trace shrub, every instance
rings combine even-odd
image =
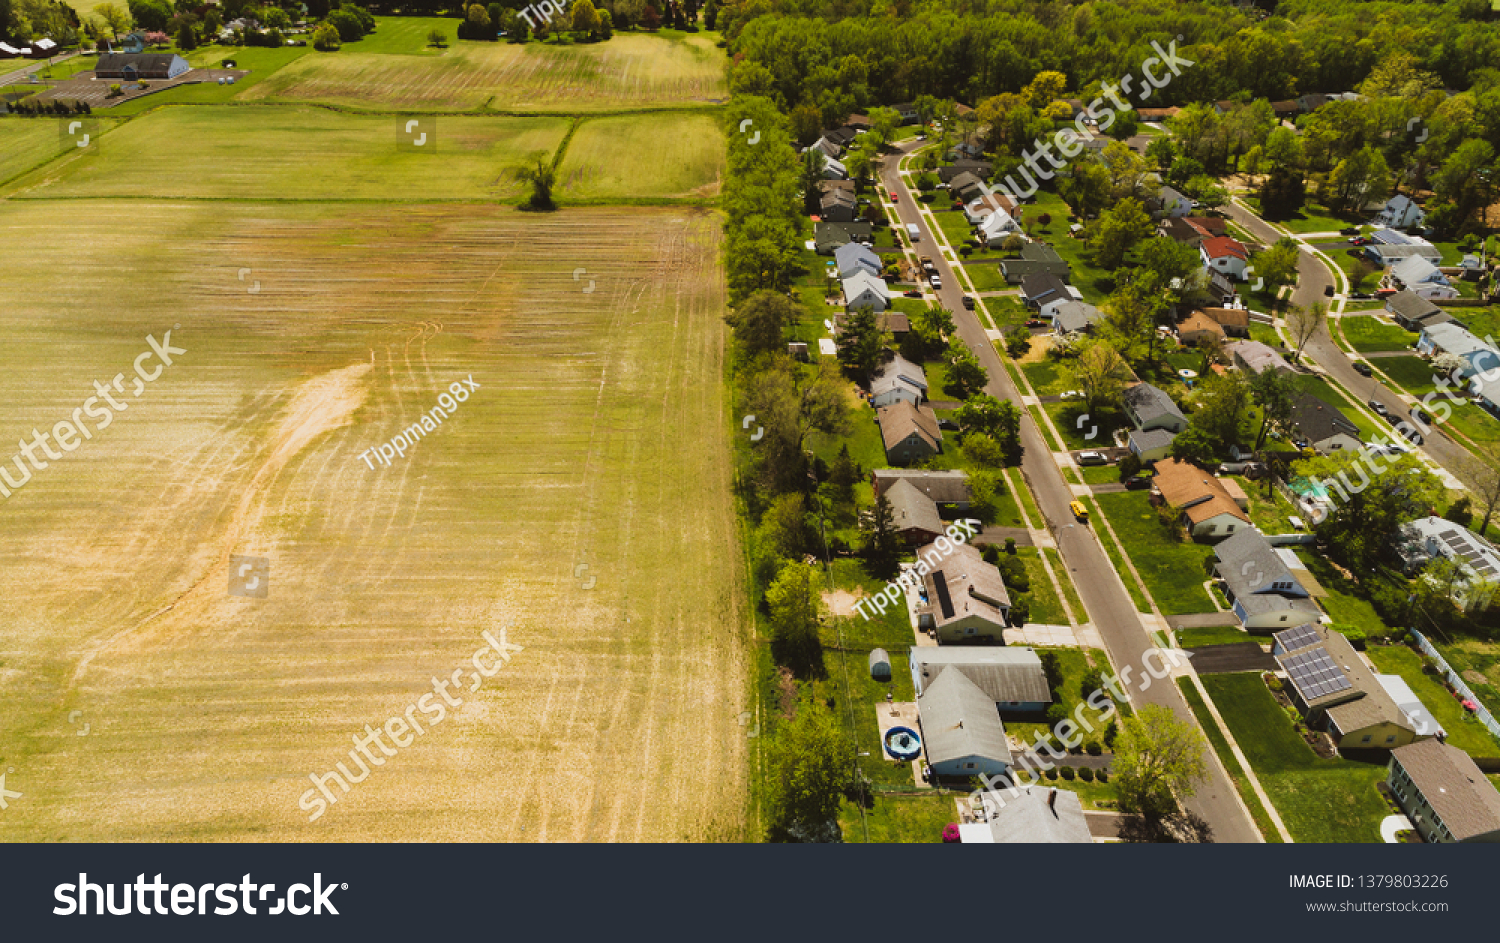
[[[999,548],[992,544],[982,546],[981,553],[982,558],[987,562],[993,564],[998,564],[1000,557]]]
[[[1070,766],[1063,766],[1058,770],[1063,780],[1068,781],[1073,781],[1077,774],[1076,770]]]
[[[1029,601],[1023,597],[1013,601],[1009,616],[1010,626],[1019,628],[1027,624],[1029,620]]]
[[[362,37],[364,32],[360,19],[350,10],[341,8],[330,13],[325,23],[336,29],[341,42],[351,42],[356,41]]]
[[[1263,679],[1270,691],[1278,693],[1283,690],[1283,682],[1273,673],[1267,672],[1263,674]]]
[[[942,840],[945,843],[958,843],[960,840],[960,831],[957,823],[949,823],[943,827]]]
[[[1014,538],[1007,538],[1004,547],[1004,552],[1008,555],[1015,556],[1017,552],[1017,546]]]
[[[1006,586],[1020,593],[1029,592],[1030,585],[1024,562],[1017,557],[1009,556],[1000,561],[999,566]]]
[[[1095,778],[1095,771],[1089,767],[1081,767],[1078,771],[1078,775],[1081,780],[1085,782],[1092,782]]]
[[[324,23],[316,28],[312,35],[312,44],[315,49],[321,51],[334,51],[340,48],[341,44],[340,35],[337,29],[328,23]]]
[[[1069,709],[1067,705],[1063,703],[1054,703],[1049,705],[1046,711],[1046,718],[1049,724],[1054,726],[1057,724],[1070,719]]]
[[[1058,771],[1056,767],[1045,769],[1044,774],[1047,779],[1055,781],[1058,777]]]
[[[1101,745],[1095,741],[1091,741],[1086,746],[1086,751],[1089,756],[1098,756],[1102,755],[1103,750]]]
[[[1108,782],[1108,771],[1105,769],[1096,770],[1096,778],[1098,782],[1103,783]]]

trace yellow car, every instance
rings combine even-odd
[[[1075,500],[1070,504],[1070,508],[1075,518],[1081,522],[1087,523],[1089,519],[1089,511],[1085,508],[1081,502]]]

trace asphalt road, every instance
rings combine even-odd
[[[1377,400],[1394,416],[1407,417],[1410,406],[1399,395],[1374,378],[1363,377],[1353,369],[1353,361],[1333,340],[1326,322],[1307,343],[1304,353],[1342,385],[1361,404]],[[1292,296],[1292,304],[1306,307],[1317,302],[1329,303],[1333,300],[1325,293],[1328,286],[1338,289],[1333,275],[1323,262],[1303,246],[1299,254],[1299,277]],[[1471,453],[1435,428],[1425,434],[1422,449],[1430,458],[1460,480],[1467,483],[1470,477],[1465,469],[1471,458]],[[1225,209],[1230,218],[1268,246],[1281,237],[1271,226],[1240,205],[1231,203]],[[1392,431],[1391,438],[1405,445],[1399,434]]]
[[[1099,630],[1113,665],[1123,676],[1126,665],[1133,666],[1126,685],[1135,706],[1150,703],[1170,708],[1179,717],[1197,727],[1196,721],[1171,679],[1157,680],[1144,676],[1150,687],[1141,687],[1142,657],[1156,648],[1117,572],[1088,526],[1075,523],[1068,507],[1073,497],[1040,430],[1023,407],[1022,438],[1024,453],[1021,468],[1094,626]],[[900,178],[897,169],[899,158],[922,144],[913,140],[883,162],[880,179],[886,191],[898,193],[897,207],[902,225],[916,222],[921,234],[915,246],[917,254],[932,257],[945,287],[937,294],[942,305],[952,311],[959,334],[990,374],[986,393],[1021,405],[1021,397],[1003,366],[976,313],[964,309],[958,280],[940,251],[911,191]],[[1216,842],[1253,843],[1263,840],[1240,801],[1231,782],[1211,749],[1206,751],[1209,774],[1185,807],[1209,824]]]

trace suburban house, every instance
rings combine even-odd
[[[946,671],[916,698],[925,753],[932,772],[937,776],[964,777],[978,775],[1003,776],[1011,766],[1011,755],[1004,726],[994,705],[982,690],[960,672]]]
[[[846,279],[862,271],[872,276],[879,277],[883,267],[881,257],[867,247],[856,243],[847,243],[833,251],[839,277]]]
[[[1340,750],[1393,750],[1420,738],[1410,721],[1342,633],[1315,622],[1275,632],[1272,654],[1288,677],[1287,692],[1310,729],[1327,731]]]
[[[1247,309],[1238,308],[1209,307],[1199,309],[1202,314],[1216,322],[1222,329],[1226,337],[1249,338],[1249,313]]]
[[[886,282],[866,271],[861,270],[843,279],[842,284],[846,309],[851,310],[867,306],[877,312],[886,310],[889,306],[891,295]]]
[[[955,545],[954,551],[945,558],[934,543],[918,551],[919,564],[931,569],[923,577],[925,599],[917,611],[919,628],[933,631],[940,644],[981,641],[1002,642],[1011,604],[1000,570],[983,560],[980,551],[969,543]]]
[[[1408,522],[1399,529],[1396,536],[1396,551],[1408,576],[1414,574],[1432,559],[1439,557],[1455,561],[1459,565],[1458,573],[1448,591],[1452,601],[1464,611],[1484,608],[1490,603],[1500,582],[1500,554],[1486,539],[1461,525],[1433,515]]]
[[[1163,459],[1156,462],[1152,493],[1153,503],[1163,503],[1180,509],[1183,523],[1194,539],[1220,539],[1252,526],[1248,514],[1216,476],[1194,465],[1175,459]]]
[[[843,187],[825,190],[819,201],[819,211],[821,219],[836,222],[852,222],[858,214],[858,203],[853,193]]]
[[[159,80],[171,79],[189,71],[191,67],[183,57],[173,54],[118,53],[101,54],[94,71],[95,78],[134,81],[146,79]]]
[[[962,203],[968,204],[989,192],[980,178],[971,172],[966,171],[956,175],[948,183],[950,190]]]
[[[998,212],[1014,224],[1013,216],[1016,212],[1016,202],[1009,197],[998,193],[990,193],[982,190],[974,196],[965,201],[964,214],[970,225],[979,225],[991,214]]]
[[[1203,264],[1211,271],[1217,272],[1237,281],[1245,281],[1248,258],[1248,250],[1242,243],[1228,236],[1212,236],[1202,240],[1199,250]]]
[[[1482,257],[1473,253],[1466,253],[1458,264],[1464,280],[1474,281],[1480,280],[1486,269],[1485,261]]]
[[[1021,298],[1025,304],[1037,310],[1041,318],[1049,320],[1053,317],[1058,306],[1074,298],[1067,285],[1057,276],[1043,273],[1028,275],[1022,279]]]
[[[868,246],[872,244],[873,227],[871,223],[862,221],[846,222],[833,222],[821,221],[814,224],[814,247],[818,255],[833,255],[838,247],[851,242],[855,242]]]
[[[1178,434],[1186,428],[1187,420],[1176,405],[1164,391],[1150,384],[1142,382],[1126,389],[1122,397],[1124,410],[1135,427],[1143,431],[1161,428]]]
[[[1216,563],[1215,574],[1225,585],[1233,611],[1247,631],[1284,629],[1317,620],[1321,615],[1319,608],[1282,558],[1261,533],[1252,527],[1245,527],[1215,547]]]
[[[1208,280],[1203,290],[1210,299],[1215,300],[1222,306],[1230,306],[1237,297],[1238,293],[1234,283],[1228,275],[1215,270],[1208,270]]]
[[[926,406],[917,406],[905,400],[899,400],[891,405],[878,409],[877,414],[887,459],[893,465],[904,466],[941,452],[942,435],[934,412]]]
[[[1137,429],[1130,430],[1127,442],[1130,451],[1141,459],[1143,463],[1155,462],[1165,458],[1177,433],[1165,428],[1155,428],[1144,431]]]
[[[876,327],[878,331],[891,333],[894,339],[900,341],[910,330],[909,316],[900,312],[888,311],[876,314]],[[846,322],[852,313],[847,312],[840,312],[834,314],[832,320],[835,338],[842,333]],[[832,339],[825,338],[829,343],[833,343]]]
[[[825,160],[836,159],[842,156],[844,149],[840,145],[829,140],[826,136],[821,138],[808,148],[808,150],[816,150],[824,155]]]
[[[1430,713],[1426,706],[1400,675],[1390,674],[1376,674],[1375,679],[1384,689],[1406,717],[1415,732],[1441,740],[1447,738],[1447,733]]]
[[[1193,208],[1193,201],[1170,186],[1161,186],[1156,199],[1157,210],[1163,217],[1178,218],[1189,216]]]
[[[1462,326],[1452,321],[1423,327],[1417,345],[1418,352],[1425,355],[1444,353],[1452,354],[1466,361],[1466,366],[1458,371],[1461,378],[1466,379],[1480,372],[1485,372],[1493,375],[1500,371],[1500,353]]]
[[[1386,228],[1401,229],[1421,226],[1425,219],[1425,211],[1405,194],[1397,194],[1390,199],[1371,222],[1374,225]]]
[[[1104,314],[1093,305],[1081,301],[1069,300],[1053,307],[1052,324],[1053,330],[1057,332],[1082,333],[1091,333],[1095,324],[1103,320]]]
[[[1182,109],[1176,106],[1163,108],[1139,108],[1135,110],[1140,121],[1147,122],[1161,122],[1176,116]]]
[[[827,157],[823,162],[822,176],[826,179],[848,179],[848,173],[844,164],[840,161],[831,157]]]
[[[1214,339],[1222,342],[1226,337],[1226,332],[1219,322],[1209,317],[1202,310],[1195,310],[1177,326],[1179,338],[1184,345],[1197,346]]]
[[[1411,256],[1393,265],[1388,280],[1389,287],[1398,287],[1429,300],[1450,299],[1458,296],[1459,292],[1433,262],[1420,256]],[[1395,284],[1389,284],[1390,280],[1394,280]]]
[[[1444,323],[1453,320],[1451,316],[1425,298],[1411,291],[1403,290],[1386,298],[1384,308],[1391,315],[1397,324],[1409,331],[1419,332],[1429,325]]]
[[[1436,740],[1425,740],[1395,748],[1390,757],[1387,784],[1420,836],[1428,843],[1479,842],[1500,842],[1500,794],[1466,752]]]
[[[928,545],[944,534],[945,525],[934,502],[909,481],[899,480],[889,487],[885,495],[891,507],[893,528],[909,546]]]
[[[1339,450],[1358,450],[1362,447],[1358,427],[1333,406],[1311,394],[1303,393],[1294,401],[1289,422],[1299,440],[1305,442],[1323,456]]]
[[[1044,243],[1033,241],[1023,245],[1019,259],[1002,260],[999,264],[1001,273],[1009,284],[1021,284],[1025,276],[1048,274],[1066,282],[1071,276],[1070,264],[1060,256],[1054,248]]]
[[[958,824],[960,843],[1022,843],[1026,844],[1079,843],[1093,843],[1078,793],[1033,784],[1022,788],[1019,795],[1012,797],[1009,790],[1002,791],[999,803],[987,793],[980,793],[984,808],[982,822]]]
[[[1380,266],[1391,266],[1406,258],[1413,256],[1421,256],[1436,264],[1441,260],[1441,251],[1426,240],[1419,237],[1408,235],[1389,228],[1374,231],[1370,237],[1371,241],[1365,247],[1365,255]]]
[[[888,489],[900,480],[908,482],[943,510],[956,513],[969,509],[972,499],[972,492],[966,472],[959,470],[934,470],[881,468],[871,471],[871,483],[876,497],[888,493]]]
[[[1269,368],[1288,372],[1291,368],[1275,350],[1262,342],[1250,340],[1243,340],[1226,345],[1226,350],[1234,366],[1244,372],[1259,374]]]
[[[897,112],[901,119],[903,125],[908,124],[914,124],[919,122],[919,113],[915,104],[910,102],[889,106]]]
[[[1158,236],[1169,238],[1195,249],[1199,249],[1205,235],[1200,229],[1192,225],[1186,218],[1170,216],[1161,220],[1157,228]]]
[[[1002,209],[996,208],[984,215],[977,227],[977,233],[987,246],[996,246],[1002,244],[1011,234],[1020,234],[1020,226],[1008,212]],[[988,205],[1000,202],[1002,198],[988,195],[965,210],[967,211],[977,205]]]
[[[878,409],[903,401],[917,406],[926,400],[928,387],[924,369],[921,365],[912,363],[897,353],[893,358],[882,363],[875,368],[869,385],[872,405]]]
[[[1474,402],[1487,410],[1493,415],[1500,419],[1500,376],[1492,377],[1485,374],[1476,374],[1468,379],[1469,391],[1474,396]]]
[[[915,691],[919,695],[942,674],[951,671],[962,673],[991,699],[992,705],[1002,713],[1041,713],[1054,701],[1047,676],[1040,658],[1032,648],[1024,646],[920,646],[911,648],[909,658]]]
[[[966,173],[987,181],[992,173],[992,166],[989,162],[980,160],[958,160],[947,166],[939,168],[937,172],[940,180],[945,184],[951,185],[955,178]]]

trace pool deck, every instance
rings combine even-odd
[[[889,761],[893,758],[884,750],[885,736],[891,728],[901,726],[920,732],[917,703],[913,702],[898,702],[890,703],[882,701],[875,704],[879,734],[879,743],[882,760]],[[932,788],[921,779],[921,765],[925,758],[925,737],[922,742],[922,755],[912,761],[913,778],[916,788]]]

